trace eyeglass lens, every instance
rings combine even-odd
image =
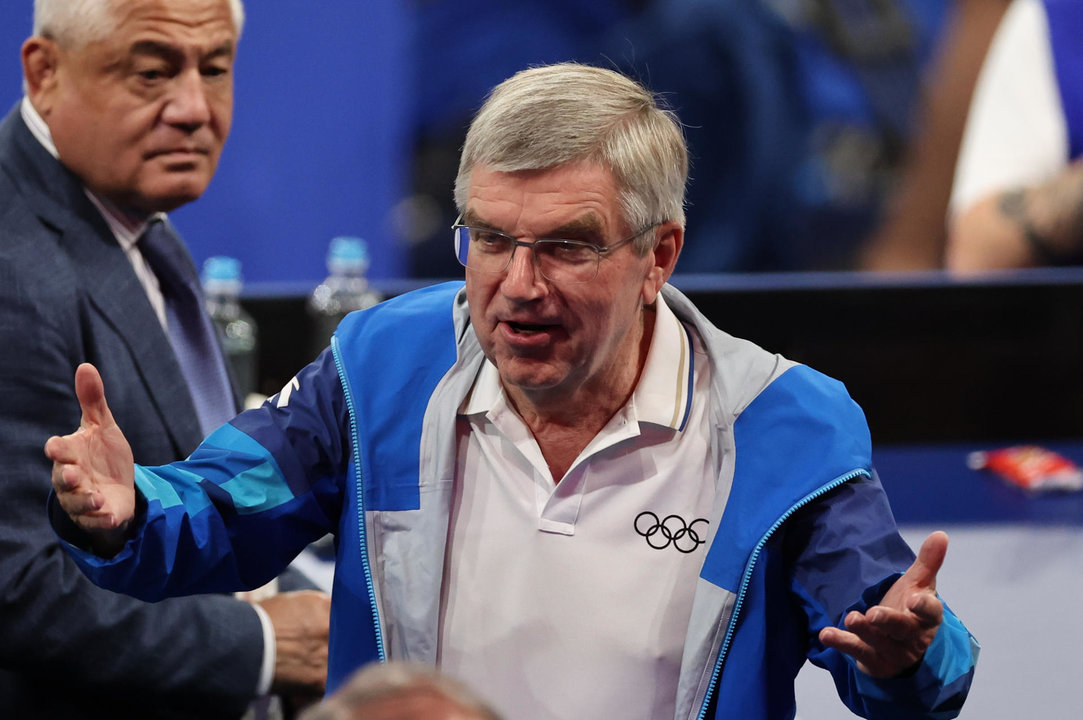
[[[505,234],[457,225],[455,229],[455,244],[459,262],[466,267],[483,272],[496,273],[502,272],[509,267],[515,250],[519,245],[531,249],[537,267],[544,277],[552,281],[574,283],[588,282],[597,276],[600,256],[597,248],[588,243],[555,239],[542,239],[531,243],[521,242]]]

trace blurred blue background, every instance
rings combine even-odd
[[[573,59],[622,69],[665,96],[685,123],[692,154],[688,240],[678,272],[847,269],[855,247],[875,223],[907,141],[921,74],[928,63],[947,4],[944,0],[617,0],[365,0],[264,0],[247,4],[247,22],[237,62],[234,124],[217,175],[203,198],[171,214],[198,263],[217,253],[240,258],[248,285],[262,284],[267,292],[303,292],[324,277],[327,245],[335,235],[357,235],[368,240],[373,278],[437,278],[458,275],[447,231],[454,217],[450,192],[466,124],[491,86],[528,65]],[[32,0],[6,0],[0,40],[0,105],[9,109],[22,95],[18,48],[31,29]]]

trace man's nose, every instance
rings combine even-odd
[[[514,296],[532,296],[536,295],[540,287],[544,285],[544,280],[538,267],[532,245],[528,243],[520,243],[513,248],[512,255],[502,285],[506,294]]]
[[[190,130],[197,128],[209,122],[211,117],[210,104],[208,100],[206,83],[198,69],[185,70],[175,78],[175,83],[163,112],[163,119],[170,124],[186,127]]]

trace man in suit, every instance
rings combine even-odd
[[[0,490],[0,716],[21,718],[240,717],[254,697],[269,690],[298,695],[321,693],[325,682],[329,597],[313,591],[283,593],[254,604],[226,595],[195,596],[150,604],[94,587],[62,551],[42,512],[50,487],[50,464],[40,450],[45,440],[78,422],[79,408],[71,379],[79,362],[97,362],[115,392],[117,415],[142,463],[161,464],[187,455],[207,432],[238,409],[215,338],[202,350],[180,335],[175,282],[198,291],[193,263],[163,214],[198,198],[209,183],[230,127],[232,107],[232,64],[244,16],[239,0],[36,0],[34,33],[21,50],[26,96],[0,123]],[[202,306],[194,302],[196,326],[209,327]],[[157,230],[158,254],[151,253],[149,227]]]

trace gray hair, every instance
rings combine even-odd
[[[455,201],[459,211],[464,211],[469,192],[471,170],[479,164],[500,173],[547,169],[579,162],[597,163],[612,172],[618,184],[623,220],[634,230],[656,223],[673,221],[685,226],[684,195],[688,172],[688,155],[681,124],[660,98],[630,78],[610,70],[572,62],[524,69],[494,88],[473,120],[466,137],[455,185]],[[641,252],[649,248],[654,238],[650,234],[636,240]]]
[[[104,39],[115,30],[118,22],[116,11],[118,0],[34,0],[33,35],[50,38],[73,49],[78,49],[96,41]],[[240,37],[245,18],[242,0],[228,0],[237,36]]]
[[[414,663],[392,661],[385,663],[372,663],[355,672],[344,685],[318,705],[309,709],[302,714],[300,720],[352,720],[365,717],[364,710],[379,701],[405,696],[415,693],[432,693],[469,712],[479,720],[500,720],[499,716],[471,693],[466,686],[430,667]]]

